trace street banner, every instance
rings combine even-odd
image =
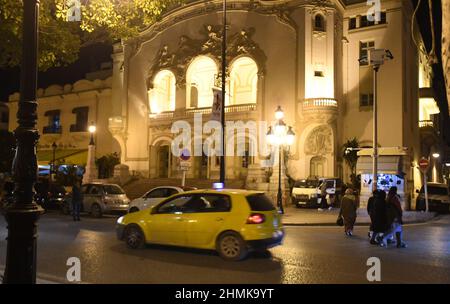
[[[214,96],[212,109],[211,116],[211,120],[221,121],[222,107],[222,92],[220,89],[214,88],[213,89],[213,96]]]

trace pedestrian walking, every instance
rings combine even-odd
[[[344,229],[347,236],[353,236],[353,230],[357,215],[357,209],[358,207],[356,197],[352,189],[348,188],[345,193],[341,201],[341,205],[340,212],[339,216],[342,216],[344,221]]]
[[[328,208],[327,197],[327,186],[326,181],[323,181],[321,186],[320,189],[321,192],[320,197],[321,201],[320,202],[320,208],[317,210],[321,211]]]
[[[75,182],[72,189],[72,210],[73,220],[76,221],[80,221],[80,212],[81,206],[83,202],[83,195],[81,190],[81,186],[82,182],[81,179],[79,179],[75,181]]]
[[[381,237],[387,229],[386,218],[386,193],[382,190],[375,190],[373,193],[373,207],[371,219],[372,223],[372,228],[373,232],[370,241],[371,244],[378,244]]]
[[[371,222],[369,229],[368,236],[369,239],[371,239],[374,232],[373,233],[374,211],[374,196],[376,195],[376,191],[374,191],[373,190],[372,195],[369,199],[367,205],[367,212],[370,218]]]
[[[388,229],[379,245],[386,248],[389,240],[395,235],[397,248],[403,248],[407,247],[406,243],[402,240],[403,229],[402,228],[403,222],[402,217],[403,213],[400,200],[400,196],[397,194],[398,189],[394,186],[389,190],[386,202],[386,219]]]

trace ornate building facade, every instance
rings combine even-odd
[[[419,121],[427,110],[436,113],[436,101],[431,97],[427,106],[423,101],[419,107],[419,70],[425,70],[426,60],[421,61],[410,31],[412,8],[409,2],[393,0],[381,1],[381,11],[378,19],[372,22],[367,17],[368,7],[366,1],[297,0],[289,1],[232,1],[228,2],[227,76],[226,121],[261,121],[272,122],[275,109],[280,104],[286,114],[286,123],[292,125],[297,137],[285,158],[286,173],[294,179],[316,176],[338,176],[347,179],[350,173],[342,158],[342,144],[355,136],[363,146],[372,147],[373,72],[370,66],[358,60],[374,48],[390,49],[395,58],[383,66],[378,74],[379,147],[400,147],[394,152],[398,163],[393,165],[399,171],[387,170],[390,174],[402,175],[401,188],[408,199],[414,196],[414,189],[420,186],[420,176],[415,164],[422,154]],[[195,114],[202,114],[205,120],[209,119],[213,98],[212,89],[221,72],[222,1],[193,1],[168,13],[158,22],[141,33],[139,37],[114,45],[114,67],[112,84],[113,114],[109,121],[109,129],[120,145],[122,163],[150,178],[179,178],[178,158],[170,153],[171,142],[176,135],[170,131],[174,121],[185,120],[192,124]],[[260,156],[247,156],[250,148],[263,139],[249,136],[243,156],[226,157],[226,174],[228,179],[245,179],[248,187],[270,190],[269,177],[272,171],[261,165],[265,158]],[[218,178],[219,164],[217,157],[193,156],[188,178]],[[359,174],[367,174],[362,163]]]

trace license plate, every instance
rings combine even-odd
[[[279,225],[278,220],[276,217],[273,221],[273,225],[274,227],[278,227],[278,223]]]

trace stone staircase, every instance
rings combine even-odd
[[[130,199],[133,199],[141,196],[152,188],[160,186],[181,186],[181,180],[174,178],[155,178],[153,179],[140,179],[129,183],[123,186],[123,188],[127,194]],[[186,186],[193,187],[200,189],[211,189],[212,187],[213,180],[201,179],[186,179]],[[226,187],[232,189],[245,189],[245,180],[226,180]]]

